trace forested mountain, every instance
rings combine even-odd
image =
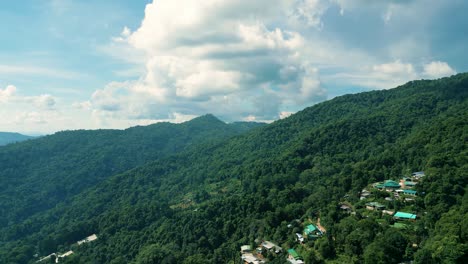
[[[306,263],[398,263],[412,260],[416,263],[467,263],[468,198],[466,194],[468,181],[468,73],[432,81],[414,81],[394,89],[342,96],[306,109],[290,117],[228,139],[195,146],[127,171],[110,176],[73,197],[69,201],[9,223],[0,229],[0,263],[32,263],[37,260],[33,255],[45,256],[53,252],[65,252],[71,248],[75,253],[59,261],[65,263],[242,263],[239,252],[241,245],[258,246],[258,242],[264,240],[274,241],[284,249],[294,248],[302,255]],[[372,190],[371,201],[381,201],[389,210],[410,212],[417,216],[416,220],[397,225],[395,218],[380,212],[366,210],[366,201],[359,197],[372,183],[409,176],[413,171],[425,171],[426,176],[414,187],[418,194],[410,200],[393,199],[387,191]],[[301,233],[305,225],[318,222],[326,228],[323,236],[300,243],[296,239],[296,233]],[[56,167],[44,174],[43,179],[56,179],[57,174],[75,173],[76,168]],[[286,263],[285,252],[263,254],[270,263]],[[133,159],[132,152],[122,152],[107,160],[100,160],[97,164]],[[93,233],[99,237],[96,241],[80,246],[72,243]],[[345,202],[354,212],[348,213],[339,208]],[[56,160],[66,159],[69,151],[63,150]],[[83,166],[94,166],[89,160],[83,160]],[[10,189],[3,192],[16,200]],[[84,147],[82,153],[94,153]],[[3,160],[10,151],[3,150]],[[18,167],[24,157],[18,156]],[[95,147],[105,150],[106,144]],[[34,143],[24,149],[34,149]]]
[[[149,161],[153,161],[193,147],[193,145],[219,141],[234,136],[261,125],[260,123],[241,123],[227,124],[211,115],[206,115],[181,124],[159,123],[147,126],[134,127],[124,130],[65,131],[26,142],[0,147],[0,226],[5,227],[27,218],[36,213],[50,208],[87,188],[96,184],[110,176],[144,164]]]
[[[29,139],[33,139],[35,137],[20,134],[18,133],[4,132],[0,132],[0,146],[6,145],[11,143],[24,141]]]

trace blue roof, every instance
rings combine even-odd
[[[398,218],[409,219],[416,219],[416,215],[414,214],[403,212],[398,212],[394,214],[394,217]]]

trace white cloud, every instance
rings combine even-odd
[[[133,64],[131,73],[122,72],[121,76],[138,76],[132,81],[111,83],[107,86],[94,92],[88,101],[74,105],[81,109],[90,109],[94,119],[107,126],[121,127],[130,124],[161,120],[175,120],[177,115],[196,115],[212,113],[228,121],[237,120],[270,120],[284,117],[286,112],[295,111],[327,98],[328,91],[323,87],[346,86],[365,87],[371,89],[383,89],[392,88],[414,79],[447,74],[449,70],[442,65],[427,67],[421,63],[431,56],[431,48],[424,40],[423,34],[409,35],[392,33],[401,31],[403,25],[411,24],[416,28],[424,28],[434,11],[430,11],[428,17],[421,19],[413,14],[423,5],[420,0],[379,2],[363,0],[350,1],[340,0],[265,0],[252,1],[242,0],[186,0],[182,7],[177,1],[159,0],[145,6],[145,18],[135,31],[125,26],[120,35],[112,39],[112,43],[102,50],[115,57],[119,57]],[[351,21],[348,16],[357,16],[353,21],[375,21],[382,19],[381,24],[370,27],[369,38],[379,37],[378,30],[386,30],[390,34],[381,46],[366,48],[347,39],[351,34],[326,31],[330,29],[336,30],[336,25],[327,26],[326,12],[339,12],[345,21]],[[362,39],[366,44],[375,40]]]
[[[273,22],[279,17],[285,17],[292,7],[296,11],[296,15],[303,17],[310,14],[305,12],[316,12],[316,15],[303,18],[310,20],[311,26],[317,26],[316,21],[325,11],[319,1],[302,1],[272,0],[248,1],[226,0],[185,1],[183,9],[176,1],[160,0],[147,5],[145,11],[145,16],[139,28],[132,33],[126,26],[119,37],[113,39],[114,43],[131,48],[144,55],[145,73],[136,81],[112,84],[95,92],[90,101],[90,106],[96,116],[108,118],[115,123],[119,120],[146,119],[157,120],[170,118],[179,115],[198,115],[206,113],[213,113],[223,117],[227,120],[239,120],[248,116],[269,120],[278,118],[283,107],[294,106],[301,104],[307,105],[326,98],[326,90],[321,87],[318,70],[310,66],[303,55],[305,39],[300,33]]]
[[[0,101],[1,105],[0,110],[0,116],[5,117],[0,120],[0,131],[2,130],[11,131],[13,126],[17,128],[12,131],[32,131],[33,133],[44,131],[50,132],[52,126],[56,127],[62,125],[60,114],[56,108],[57,98],[48,94],[44,94],[36,96],[23,95],[19,89],[12,85],[8,85],[5,89],[0,89]]]
[[[15,95],[16,91],[16,87],[12,85],[8,85],[4,90],[0,89],[0,102],[4,103],[9,101]]]
[[[38,108],[43,109],[53,109],[56,103],[56,98],[48,94],[44,94],[36,97],[32,97],[31,99]]]
[[[424,65],[424,70],[423,75],[428,78],[434,79],[449,76],[456,74],[456,71],[449,66],[446,62],[436,61],[434,61]]]
[[[301,21],[305,22],[309,26],[314,27],[318,29],[322,29],[324,24],[322,20],[323,15],[331,5],[330,1],[318,0],[304,0],[298,2],[294,13],[297,20],[301,22]]]
[[[376,88],[393,88],[397,86],[405,83],[408,81],[413,80],[419,78],[414,67],[411,63],[404,63],[398,60],[396,61],[372,66],[372,71],[369,75],[370,79],[374,82],[372,85]]]
[[[293,112],[287,111],[284,111],[280,112],[279,118],[282,119],[286,118],[292,115],[293,114],[295,113]]]

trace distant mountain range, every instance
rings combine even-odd
[[[0,263],[33,263],[50,254],[64,255],[72,249],[73,253],[61,259],[58,263],[163,263],[167,264],[244,263],[240,253],[241,245],[247,260],[260,259],[273,264],[303,260],[307,263],[468,263],[468,157],[468,74],[459,74],[447,79],[413,81],[394,89],[341,96],[305,109],[287,118],[268,124],[237,123],[226,124],[210,114],[179,125],[164,123],[121,130],[68,131],[0,148]],[[381,190],[372,187],[389,180],[404,183],[408,196],[401,190]],[[77,247],[76,241],[94,234],[98,237],[93,242]],[[425,176],[416,183],[412,182],[411,173],[423,171]],[[412,216],[405,220],[399,216]]]
[[[6,145],[12,143],[24,141],[26,140],[35,138],[36,137],[24,135],[19,133],[5,132],[0,132],[0,146]]]

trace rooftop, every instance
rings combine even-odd
[[[404,195],[405,194],[416,195],[417,193],[417,191],[413,190],[403,190]]]
[[[391,180],[387,180],[386,182],[385,180],[384,187],[387,188],[400,188],[399,182],[398,184],[396,181]]]
[[[414,214],[403,212],[398,212],[397,213],[396,212],[394,216],[395,218],[410,219],[416,219],[416,215]]]
[[[301,259],[301,256],[293,249],[288,249],[288,251],[289,255],[291,255],[294,259],[298,260],[296,259]]]
[[[312,224],[308,225],[304,230],[304,232],[307,234],[309,234],[317,230],[317,227]]]

